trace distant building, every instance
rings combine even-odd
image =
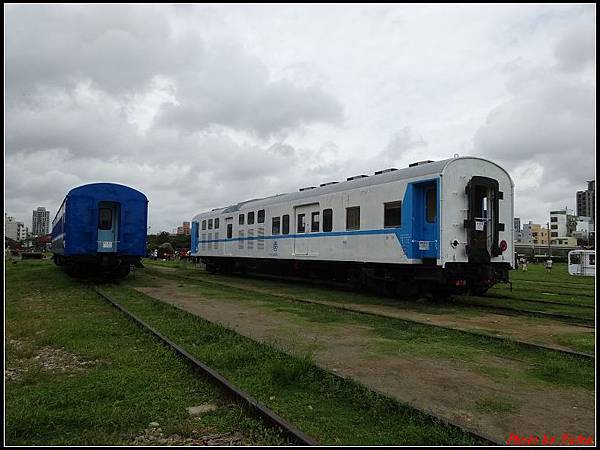
[[[549,237],[548,229],[544,228],[539,224],[535,224],[531,221],[528,223],[523,225],[522,231],[517,234],[517,238],[515,242],[518,244],[539,245],[548,245],[548,241]]]
[[[577,217],[576,226],[575,230],[571,235],[578,240],[583,242],[588,243],[593,240],[594,230],[591,217]]]
[[[15,241],[20,242],[27,238],[28,230],[24,225],[23,222],[16,221],[14,217],[8,216],[5,212],[5,236]]]
[[[513,228],[515,232],[520,232],[521,230],[521,223],[520,218],[516,217],[515,216],[513,223]]]
[[[574,237],[562,237],[564,238],[559,238],[551,239],[551,245],[554,246],[563,246],[576,247],[577,245],[577,239]]]
[[[177,228],[177,235],[190,235],[190,222],[183,222],[183,225]]]
[[[5,212],[5,236],[15,241],[18,241],[18,227],[17,222],[14,217],[8,216]]]
[[[28,232],[28,228],[24,226],[25,225],[21,222],[17,222],[18,231],[17,229],[18,242],[19,241],[23,241],[27,239],[29,233]]]
[[[48,210],[43,207],[39,207],[33,211],[32,224],[32,234],[36,236],[44,235],[49,233],[49,226],[50,222],[49,218],[50,214]]]
[[[577,215],[579,216],[590,217],[592,220],[592,224],[595,224],[595,180],[591,180],[593,181],[588,181],[588,186],[587,190],[583,191],[578,191],[576,195],[577,209]]]
[[[577,218],[572,211],[567,208],[563,210],[550,211],[550,226],[551,238],[571,237],[573,232],[576,230]]]

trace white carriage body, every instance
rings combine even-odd
[[[568,271],[570,275],[579,276],[595,276],[595,250],[573,250],[568,253]]]
[[[287,194],[249,201],[199,214],[192,219],[192,256],[207,258],[246,258],[354,262],[414,265],[425,262],[443,267],[448,263],[465,263],[469,261],[467,249],[469,238],[467,220],[474,230],[485,231],[488,250],[502,243],[503,250],[489,258],[490,263],[507,263],[514,268],[513,231],[513,183],[508,173],[495,163],[477,157],[458,157],[451,159],[428,163]],[[465,190],[471,180],[480,177],[496,184],[494,197],[484,199],[478,214],[469,216],[469,196]],[[289,230],[282,230],[286,214],[289,221]],[[386,209],[391,216],[386,227]],[[254,216],[253,223],[249,224],[248,213]],[[332,214],[331,227],[327,218]],[[300,228],[304,219],[305,231]]]

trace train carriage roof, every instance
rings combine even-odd
[[[114,201],[137,200],[149,202],[147,198],[142,192],[125,185],[114,183],[100,182],[98,183],[90,183],[73,188],[69,190],[57,212],[53,220],[54,223],[63,205],[67,199],[88,198],[92,198],[99,201],[109,198],[113,199]]]
[[[248,200],[229,206],[222,208],[216,208],[211,211],[198,214],[191,220],[196,221],[200,218],[216,214],[234,213],[247,206],[254,208],[287,202],[295,201],[320,195],[332,193],[369,186],[407,179],[417,178],[429,175],[440,175],[450,162],[465,159],[477,159],[498,166],[497,164],[482,158],[466,156],[468,157],[458,157],[421,164],[415,166],[346,181],[341,181],[337,183],[295,192],[280,194],[263,198]]]

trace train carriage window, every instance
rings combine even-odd
[[[213,219],[208,219],[208,228],[209,230],[213,228]]]
[[[206,220],[203,220],[202,223],[202,230],[206,230],[206,224],[207,226]]]
[[[214,228],[217,229],[219,228],[219,218],[215,218],[214,221]]]
[[[297,232],[300,233],[304,233],[305,231],[305,214],[299,214],[297,218],[298,219],[297,226]]]
[[[261,210],[259,210],[257,214],[257,223],[264,223],[265,219],[265,210],[263,209]]]
[[[227,238],[230,239],[232,238],[232,224],[230,223],[228,224],[227,225]]]
[[[319,232],[320,224],[320,212],[316,211],[318,212],[312,212],[311,217],[311,232]]]
[[[239,225],[244,225],[244,214],[239,214]]]
[[[572,254],[571,253],[569,260],[570,258],[570,264],[580,264],[581,262],[580,254],[576,253]]]
[[[436,222],[437,210],[437,192],[436,188],[431,188],[426,191],[426,221],[430,223]]]
[[[99,219],[98,228],[101,230],[110,230],[112,227],[112,209],[110,208],[99,208]]]
[[[401,201],[390,202],[384,203],[384,228],[399,227],[401,224]]]
[[[289,215],[287,214],[282,216],[282,234],[286,234],[285,235],[289,234],[290,227],[289,226]]]
[[[589,254],[589,265],[590,265],[594,266],[595,264],[595,254]]]
[[[360,230],[360,207],[356,207],[352,207],[346,208],[346,230]]]
[[[272,235],[279,235],[280,233],[280,217],[273,217],[272,220]]]
[[[247,213],[247,224],[250,225],[254,224],[254,212],[252,211]]]
[[[333,210],[331,209],[324,209],[323,212],[323,232],[331,232],[333,228]]]

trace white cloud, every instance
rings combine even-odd
[[[497,5],[488,7],[427,5],[344,6],[264,5],[156,5],[11,5],[6,8],[5,54],[6,78],[6,210],[28,223],[33,208],[43,205],[55,211],[69,187],[94,181],[119,181],[142,190],[149,196],[152,230],[169,229],[205,209],[395,166],[401,167],[418,160],[451,157],[454,153],[482,155],[506,165],[517,181],[517,216],[543,222],[549,209],[574,204],[576,190],[595,175],[595,8],[591,5]]]

